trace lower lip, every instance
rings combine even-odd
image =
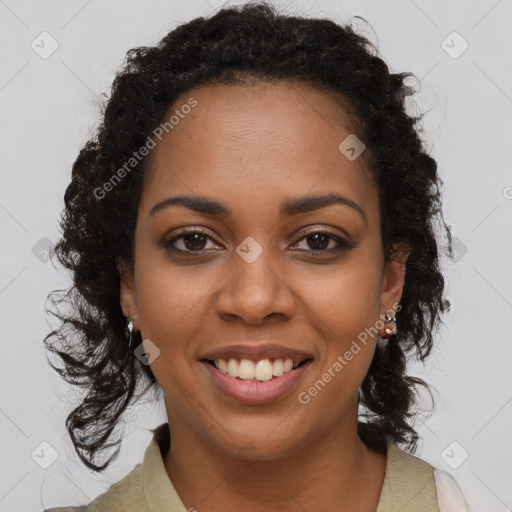
[[[294,370],[284,373],[282,376],[276,377],[269,381],[248,381],[235,378],[223,373],[212,365],[206,362],[202,361],[203,366],[205,366],[217,386],[225,393],[238,402],[249,404],[265,404],[277,400],[286,394],[295,386],[311,363],[313,361],[309,360]]]

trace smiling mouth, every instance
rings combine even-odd
[[[247,381],[258,381],[263,382],[272,380],[292,371],[313,359],[309,358],[299,361],[295,361],[290,358],[283,358],[261,359],[254,361],[247,359],[241,359],[232,358],[228,359],[217,359],[213,360],[207,359],[202,360],[214,367],[222,373],[237,379]]]

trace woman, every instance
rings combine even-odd
[[[392,74],[366,38],[335,22],[279,15],[267,4],[255,4],[222,10],[209,19],[198,18],[171,31],[157,47],[130,50],[125,68],[117,75],[98,135],[84,147],[73,167],[72,181],[66,192],[62,239],[54,250],[60,262],[74,274],[74,287],[60,300],[72,303],[74,314],[57,313],[63,326],[47,336],[48,347],[64,364],[54,366],[69,382],[86,387],[88,395],[67,419],[67,427],[79,457],[90,468],[101,472],[117,454],[101,464],[94,459],[112,444],[113,431],[125,409],[150,387],[163,392],[169,422],[156,429],[142,463],[87,507],[87,511],[228,511],[232,510],[419,511],[455,510],[456,484],[447,496],[441,480],[448,477],[412,455],[419,437],[410,423],[419,379],[406,376],[406,356],[425,358],[431,349],[434,334],[449,303],[444,297],[435,228],[439,219],[450,243],[450,232],[442,217],[440,182],[435,161],[424,151],[414,119],[405,113],[405,101],[414,91],[404,83],[410,73]]]

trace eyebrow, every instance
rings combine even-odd
[[[322,195],[311,195],[289,198],[281,203],[280,212],[281,218],[288,217],[317,210],[331,205],[338,204],[350,207],[358,212],[367,224],[367,219],[366,215],[362,208],[354,201],[338,193],[331,193]],[[224,217],[229,217],[232,213],[231,209],[222,203],[207,197],[195,195],[178,195],[166,199],[153,206],[147,216],[153,216],[159,211],[168,207],[178,205],[203,214],[208,215]]]

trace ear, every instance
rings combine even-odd
[[[134,274],[133,267],[124,261],[119,259],[117,267],[120,275],[120,302],[121,308],[125,317],[129,317],[134,323],[134,331],[139,330],[138,321],[138,315],[134,282]]]
[[[380,305],[382,314],[390,310],[396,312],[399,303],[402,295],[405,277],[406,263],[410,253],[410,248],[408,243],[404,242],[393,243],[391,261],[387,262],[384,269],[381,287],[381,301]]]

